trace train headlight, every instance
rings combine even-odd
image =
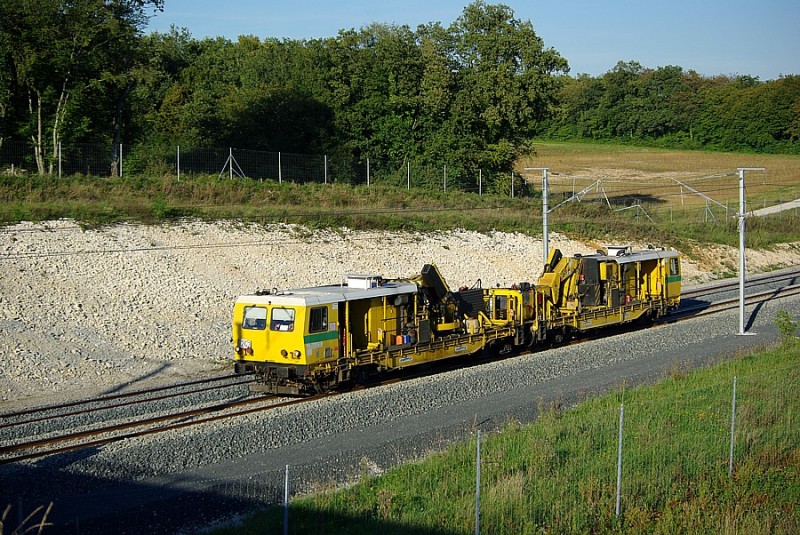
[[[252,343],[249,339],[239,339],[236,350],[238,354],[240,352],[248,355],[253,355]]]
[[[301,355],[301,352],[298,350],[294,350],[292,353],[293,357],[297,359],[299,359]]]
[[[280,353],[284,358],[288,356],[288,352],[284,349],[283,348],[280,352]]]

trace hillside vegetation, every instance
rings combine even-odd
[[[44,2],[29,10],[27,2],[0,2],[0,165],[33,170],[38,174],[58,174],[59,156],[70,155],[68,173],[86,173],[90,158],[97,161],[90,173],[114,175],[132,150],[140,163],[160,158],[179,146],[188,153],[204,149],[236,149],[327,156],[334,181],[348,182],[348,170],[369,160],[375,172],[392,172],[409,164],[421,170],[420,183],[438,184],[444,164],[453,185],[469,182],[482,169],[489,190],[502,192],[502,181],[519,157],[530,152],[532,138],[599,140],[667,147],[800,154],[800,76],[792,75],[764,82],[748,75],[705,77],[676,65],[649,69],[634,61],[619,63],[602,76],[569,75],[569,60],[542,40],[531,21],[518,19],[510,6],[477,0],[466,5],[456,20],[417,26],[376,23],[320,39],[302,40],[240,36],[235,42],[221,37],[194,39],[187,30],[143,34],[148,11],[163,7],[163,0],[123,3],[76,0],[69,2]]]
[[[234,219],[243,221],[296,223],[311,228],[344,226],[357,229],[442,230],[460,228],[479,231],[516,231],[536,236],[542,233],[541,171],[525,171],[525,167],[550,167],[549,229],[562,232],[574,238],[601,243],[609,239],[623,239],[691,249],[695,243],[738,244],[738,178],[736,169],[741,166],[764,166],[767,172],[752,172],[746,176],[748,207],[760,207],[800,198],[800,157],[663,150],[600,144],[537,142],[535,153],[517,162],[517,189],[512,199],[510,183],[506,194],[479,195],[454,188],[406,187],[380,180],[370,185],[296,183],[240,179],[230,180],[204,175],[127,176],[123,178],[102,178],[78,175],[60,179],[50,176],[7,176],[0,178],[0,221],[5,222],[73,218],[86,225],[99,225],[122,221],[156,223],[187,217],[207,220]],[[763,247],[800,240],[800,218],[796,209],[773,217],[748,219],[748,246]],[[587,187],[585,194],[559,205]]]

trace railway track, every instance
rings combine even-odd
[[[60,414],[60,416],[69,416],[155,401],[220,388],[220,383],[229,382],[229,386],[248,383],[253,380],[243,380],[241,375],[226,375],[188,381],[181,383],[101,396],[94,398],[83,399],[57,404],[0,414],[0,429],[7,427],[32,423],[39,421],[46,420],[48,416],[41,416],[49,412],[54,412],[82,406],[87,407]],[[33,415],[29,420],[22,417]]]
[[[52,432],[23,439],[0,447],[0,465],[88,448],[97,447],[124,440],[169,431],[220,420],[317,400],[337,395],[343,392],[335,392],[305,398],[289,399],[272,396],[247,396],[242,399],[234,399],[159,415],[132,419],[116,423],[93,425],[81,430],[65,428],[63,432]],[[253,381],[237,375],[192,381],[184,384],[113,395],[0,415],[0,433],[9,428],[62,421],[67,424],[75,416],[88,415],[139,404],[146,405],[157,401],[200,393],[220,390],[226,379],[230,382],[224,386],[238,386]],[[666,322],[680,321],[739,307],[738,297],[704,302],[702,298],[725,292],[729,292],[738,287],[738,280],[690,290],[682,294],[690,298],[677,312],[662,320]],[[746,304],[753,304],[779,297],[786,297],[800,294],[800,284],[779,285],[798,280],[800,271],[791,271],[754,277],[748,281],[748,287],[777,284],[777,287],[746,296]],[[373,384],[379,386],[422,375],[425,372],[405,374],[402,380],[395,377]],[[176,391],[180,386],[187,391]]]
[[[711,303],[690,305],[686,306],[682,305],[677,311],[665,319],[665,321],[677,321],[696,317],[738,308],[740,302],[738,297],[721,300]],[[782,297],[788,297],[800,294],[800,284],[768,290],[745,296],[745,305],[750,305],[763,302],[773,298]]]
[[[167,402],[178,405],[193,404],[208,410],[221,404],[215,401],[221,396],[231,398],[240,397],[239,390],[241,386],[254,381],[247,376],[235,375],[225,375],[193,380],[186,382],[74,401],[0,414],[0,464],[4,463],[15,452],[39,448],[45,445],[79,439],[88,436],[95,430],[105,429],[110,433],[135,426],[135,419],[145,419],[143,415],[163,414],[169,411],[162,406]],[[205,401],[196,399],[204,396],[208,397]],[[150,420],[156,420],[158,416],[151,416]]]
[[[747,288],[752,289],[756,287],[774,284],[788,283],[790,285],[800,282],[800,269],[793,267],[785,270],[752,276],[746,279],[746,284]],[[738,278],[717,282],[697,288],[685,289],[681,292],[682,299],[690,299],[738,290],[739,282]]]
[[[0,447],[0,464],[4,464],[103,445],[122,440],[154,434],[264,410],[286,406],[319,398],[324,396],[286,400],[270,403],[274,398],[259,396],[160,416],[145,418],[129,422],[99,427],[77,432],[21,442],[7,446]]]

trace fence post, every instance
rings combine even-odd
[[[624,421],[624,404],[620,404],[619,425],[618,449],[617,470],[617,478],[616,501],[615,517],[619,517],[620,513],[621,499],[622,466],[623,431]]]
[[[482,169],[479,169],[479,196],[482,196]]]
[[[407,160],[407,190],[410,190],[410,160]]]
[[[281,156],[281,152],[278,152],[278,173],[279,183],[282,183],[282,173]]]
[[[481,432],[479,429],[477,432],[476,461],[476,494],[475,517],[475,535],[479,535],[480,531],[480,482],[481,460],[480,448],[481,444]]]
[[[729,465],[729,475],[732,475],[733,471],[733,466],[735,438],[735,423],[736,403],[736,399],[737,377],[734,375],[733,386],[731,418],[730,444]]]
[[[443,183],[443,192],[446,193],[447,183],[447,168],[446,164],[444,164]]]
[[[286,465],[285,478],[284,503],[284,529],[283,531],[284,535],[288,535],[288,528],[289,506],[289,464]]]
[[[119,177],[123,179],[123,144],[119,143]]]
[[[176,156],[177,154],[176,161],[176,165],[177,179],[179,182],[180,178],[180,147],[181,146],[177,145],[177,151]]]
[[[512,200],[515,196],[514,185],[514,174],[512,170],[511,175],[511,194]]]
[[[328,182],[328,172],[327,155],[324,155],[324,183],[327,184]]]
[[[370,162],[368,157],[366,160],[366,176],[368,190],[370,187]]]
[[[60,140],[58,142],[58,177],[61,178],[62,176],[62,144]]]

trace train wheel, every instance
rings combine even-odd
[[[363,366],[354,367],[351,371],[350,379],[357,384],[366,384],[379,374],[377,366],[369,365],[361,365]]]
[[[557,330],[551,334],[550,340],[553,347],[557,347],[562,345],[566,343],[568,339],[568,333],[564,330]]]
[[[638,323],[642,326],[651,326],[655,321],[657,317],[656,311],[652,309],[649,309],[639,318]]]
[[[478,359],[490,359],[496,355],[495,343],[491,342],[487,342],[479,351],[475,353],[475,354]]]

